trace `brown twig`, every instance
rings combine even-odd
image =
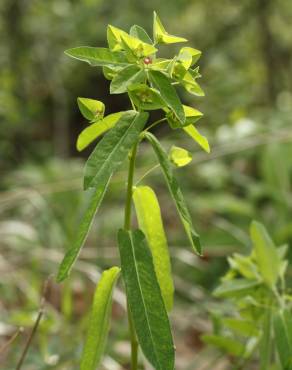
[[[11,345],[21,332],[23,332],[23,328],[21,327],[16,330],[16,331],[6,343],[4,343],[0,349],[0,356],[1,354],[1,353],[5,352],[10,345]]]
[[[34,337],[36,333],[43,315],[44,313],[45,304],[46,300],[46,295],[51,277],[50,275],[45,281],[42,295],[41,299],[40,306],[36,320],[28,338],[18,363],[16,367],[16,370],[20,370],[23,364],[31,344]]]

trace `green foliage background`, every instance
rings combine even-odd
[[[223,309],[210,295],[226,267],[226,256],[235,251],[249,252],[248,226],[252,217],[264,223],[278,245],[292,241],[291,207],[292,141],[291,119],[292,105],[291,82],[292,5],[290,0],[253,0],[233,1],[191,0],[147,1],[51,0],[2,0],[0,4],[0,216],[1,328],[1,343],[5,343],[17,326],[31,327],[38,309],[42,283],[50,273],[54,273],[85,205],[81,189],[83,157],[75,150],[75,141],[84,124],[76,103],[76,96],[90,97],[106,102],[107,114],[128,108],[128,101],[122,96],[108,96],[108,85],[99,70],[71,60],[63,54],[64,50],[78,45],[105,46],[107,23],[126,29],[136,22],[150,32],[153,9],[157,11],[169,32],[187,37],[190,45],[203,51],[200,64],[203,77],[200,82],[207,96],[203,99],[194,99],[185,93],[184,100],[206,114],[199,124],[200,131],[210,137],[211,155],[203,154],[191,141],[165,126],[155,131],[167,149],[172,141],[194,153],[192,163],[176,175],[185,191],[196,227],[200,231],[206,254],[205,260],[195,257],[183,248],[187,243],[159,173],[154,171],[151,178],[162,202],[165,226],[169,233],[168,240],[173,252],[173,267],[178,302],[173,313],[173,324],[178,333],[177,344],[178,369],[216,368],[212,361],[219,355],[204,345],[198,337],[209,330],[211,308]],[[25,369],[71,369],[77,367],[94,285],[99,276],[95,272],[96,264],[102,269],[118,259],[115,253],[115,230],[121,226],[125,172],[121,171],[116,176],[104,203],[72,283],[61,288],[52,283],[48,293],[48,311],[29,355]],[[105,369],[120,369],[118,363],[126,365],[127,353],[124,343],[127,337],[123,307],[123,299],[118,290],[114,311],[116,336],[111,338],[110,353],[105,362]],[[4,354],[5,368],[14,369],[26,334],[19,337]],[[156,160],[146,145],[141,148],[138,171],[142,175]],[[229,360],[221,356],[215,366],[228,368]]]

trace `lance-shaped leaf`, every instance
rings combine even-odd
[[[116,124],[122,115],[122,112],[116,112],[118,113],[114,113],[107,116],[103,119],[96,122],[92,124],[83,130],[78,137],[77,142],[77,149],[78,151],[82,151],[84,149],[97,138],[116,125]]]
[[[147,132],[145,136],[151,143],[155,152],[166,180],[169,190],[174,201],[179,215],[188,237],[194,250],[199,254],[201,254],[201,250],[200,237],[194,229],[192,222],[191,217],[187,208],[183,195],[176,179],[173,174],[173,171],[167,155],[158,140],[151,133]]]
[[[80,370],[96,370],[99,366],[103,355],[107,340],[110,324],[110,317],[112,305],[112,297],[114,288],[120,272],[120,268],[116,267],[113,267],[103,272],[99,281],[95,292],[88,329],[87,336],[81,360]]]
[[[153,36],[155,43],[160,43],[167,44],[174,43],[185,42],[188,41],[184,38],[171,35],[167,33],[158,16],[156,12],[154,12],[153,21]]]
[[[84,184],[84,188],[95,187],[99,186],[100,183],[104,183],[111,175],[114,172],[118,169],[134,144],[138,141],[139,135],[143,128],[148,118],[148,113],[145,112],[141,113],[134,111],[125,111],[116,124],[99,142],[86,163],[85,167]]]
[[[176,146],[172,146],[169,153],[169,158],[170,160],[175,166],[180,167],[186,166],[188,164],[192,161],[192,157],[191,153],[184,149]]]
[[[203,149],[208,153],[210,153],[210,148],[209,143],[207,138],[201,134],[199,132],[196,128],[196,127],[192,125],[187,125],[189,126],[184,126],[182,129],[194,140],[200,145],[202,149]]]
[[[118,52],[114,52],[106,48],[101,48],[84,46],[82,47],[78,47],[66,50],[65,54],[75,59],[87,62],[92,66],[109,66],[126,65],[127,61],[125,57],[122,53]]]
[[[134,84],[141,83],[145,81],[145,71],[136,65],[129,65],[124,68],[117,73],[113,79],[110,86],[110,93],[113,94],[118,94],[126,92],[128,88],[129,87]]]
[[[200,86],[196,81],[196,79],[195,79],[190,71],[187,71],[183,78],[178,80],[183,87],[190,93],[197,96],[205,96],[205,94],[201,87]]]
[[[276,345],[281,363],[283,369],[288,370],[292,368],[292,325],[291,312],[287,310],[285,311],[280,311],[275,313],[274,318],[274,325],[275,339]]]
[[[171,266],[169,252],[160,209],[157,197],[152,189],[147,186],[139,186],[134,189],[133,196],[139,226],[145,235],[152,253],[155,270],[165,305],[168,311],[172,310],[174,288],[171,273]]]
[[[57,281],[60,282],[69,276],[69,274],[82,249],[91,226],[93,222],[94,217],[102,201],[108,185],[110,177],[107,182],[101,184],[95,189],[91,192],[92,194],[89,200],[89,205],[83,216],[76,235],[73,242],[71,247],[67,252],[64,257],[60,265],[57,277]]]
[[[184,124],[185,120],[185,116],[183,107],[175,89],[171,83],[169,79],[163,72],[154,70],[149,70],[149,76],[150,80],[154,86],[160,93],[162,98],[175,115],[182,125]]]
[[[266,284],[272,287],[275,285],[279,276],[280,266],[280,262],[276,247],[267,232],[263,225],[255,221],[253,221],[250,228],[250,233],[252,241],[254,246],[256,259],[258,264],[260,273]]]
[[[79,109],[82,114],[87,120],[92,121],[100,119],[102,119],[104,115],[105,108],[104,104],[100,101],[86,98],[78,97],[77,101]]]
[[[128,301],[139,343],[146,357],[156,370],[174,370],[174,349],[172,336],[169,321],[155,272],[152,257],[144,235],[140,230],[131,231],[119,230],[118,236],[118,240],[121,259],[122,273],[126,288]]]
[[[153,43],[153,42],[145,30],[141,27],[137,25],[133,25],[130,30],[130,35],[134,37],[139,39],[145,43],[152,45]]]

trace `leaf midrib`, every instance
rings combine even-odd
[[[141,285],[138,270],[139,272],[138,266],[136,262],[136,255],[134,247],[134,245],[132,237],[132,233],[129,233],[131,244],[131,248],[133,256],[134,261],[134,265],[138,283],[142,300],[143,307],[144,309],[148,327],[151,339],[151,341],[153,344],[153,348],[157,363],[159,365],[159,369],[162,370],[160,365],[159,362],[157,354],[155,341],[154,341],[152,333],[151,327],[148,316],[145,301],[143,295],[143,290]]]

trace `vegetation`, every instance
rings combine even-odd
[[[0,361],[6,369],[78,369],[90,336],[100,339],[90,328],[100,328],[99,334],[108,330],[90,311],[98,310],[96,284],[115,285],[112,298],[111,326],[100,370],[130,369],[131,357],[123,280],[111,266],[121,266],[116,233],[124,221],[124,186],[128,171],[127,158],[113,174],[83,247],[67,279],[61,285],[48,277],[57,272],[60,261],[76,240],[80,224],[93,196],[94,188],[82,192],[83,163],[96,144],[95,138],[88,144],[88,135],[108,135],[115,127],[115,113],[133,109],[126,93],[108,95],[112,81],[104,78],[104,68],[91,68],[67,57],[63,51],[73,46],[88,45],[105,47],[107,23],[127,31],[132,23],[141,24],[150,36],[150,19],[155,8],[167,29],[190,40],[185,44],[159,45],[159,57],[166,59],[179,53],[186,45],[194,46],[204,52],[200,60],[201,84],[208,97],[194,96],[179,84],[173,85],[182,103],[205,113],[205,117],[194,124],[202,137],[209,137],[211,153],[204,152],[183,129],[173,129],[166,120],[149,129],[165,150],[173,172],[183,190],[188,210],[199,234],[204,256],[196,255],[190,248],[171,196],[166,190],[156,153],[146,136],[140,142],[135,167],[133,202],[138,219],[132,217],[132,229],[141,228],[148,240],[152,240],[148,230],[154,227],[161,231],[161,223],[153,225],[147,217],[144,199],[156,211],[159,198],[169,251],[172,276],[163,288],[169,298],[173,283],[175,294],[170,318],[176,349],[176,370],[260,369],[261,355],[267,354],[265,367],[270,370],[289,368],[289,336],[281,334],[289,327],[291,256],[290,249],[281,246],[291,244],[291,106],[291,3],[287,0],[258,0],[239,3],[229,0],[221,2],[207,1],[130,2],[124,8],[109,0],[55,0],[48,2],[13,0],[3,0],[0,5],[1,46],[0,51],[0,104],[1,138],[0,231],[1,239],[0,266],[1,280]],[[274,276],[278,273],[274,289],[267,284],[254,252],[256,244],[248,231],[252,218],[264,224],[280,258],[266,260]],[[92,115],[85,118],[77,111],[76,97],[80,95],[104,103],[103,119],[95,123]],[[247,292],[250,298],[217,295],[219,287],[239,279],[258,284]],[[142,132],[168,112],[159,109],[151,111]],[[240,261],[256,270],[256,278],[246,277],[236,268]],[[140,369],[152,367],[140,350]],[[87,101],[83,98],[77,102],[81,111]],[[255,329],[250,336],[245,330],[252,325]],[[282,346],[277,346],[279,337],[284,340]],[[111,297],[103,293],[103,302]],[[209,149],[203,138],[203,149]],[[99,280],[104,270],[109,272]],[[78,134],[77,151],[74,144]]]

